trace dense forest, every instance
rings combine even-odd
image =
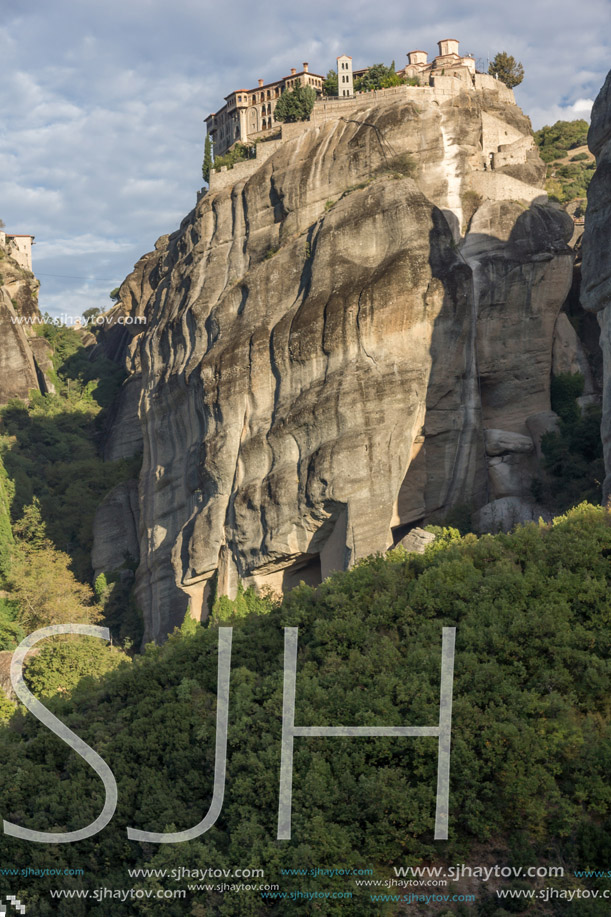
[[[137,473],[139,461],[103,462],[99,447],[107,411],[122,380],[123,372],[101,354],[93,359],[76,331],[49,323],[36,327],[54,346],[53,395],[33,394],[28,406],[17,400],[0,409],[0,652],[12,649],[25,634],[39,627],[68,621],[104,623],[111,627],[115,640],[129,647],[140,637],[141,627],[129,593],[120,583],[92,582],[91,553],[93,516],[103,496],[117,483]],[[63,690],[67,690],[84,674],[96,665],[90,653],[81,654],[75,650]],[[109,650],[96,647],[94,652],[101,671],[107,670]],[[82,673],[78,660],[83,657]]]
[[[567,889],[580,885],[572,870],[605,868],[609,858],[610,676],[609,657],[611,518],[608,510],[583,504],[549,525],[530,524],[509,535],[462,537],[453,529],[442,529],[425,555],[408,555],[401,549],[363,561],[347,573],[334,575],[317,588],[297,587],[281,603],[247,592],[218,604],[208,627],[188,621],[164,644],[98,678],[84,678],[69,697],[56,693],[48,702],[56,714],[102,755],[115,772],[120,800],[113,822],[96,837],[60,848],[3,838],[3,860],[22,868],[85,867],[85,877],[62,878],[61,887],[79,889],[133,885],[125,870],[139,864],[161,869],[207,865],[263,867],[269,882],[278,880],[280,870],[331,864],[374,867],[376,875],[392,875],[393,864],[457,861],[492,853],[496,862],[564,864],[567,876],[553,883]],[[433,725],[438,719],[441,627],[457,627],[449,841],[432,840],[437,763],[435,739],[297,739],[295,749],[292,841],[276,841],[283,662],[283,627],[299,627],[296,723],[306,725]],[[17,711],[0,736],[2,813],[6,819],[39,830],[72,830],[94,820],[103,803],[103,785],[86,764],[33,718]],[[128,842],[126,826],[152,831],[179,831],[199,822],[210,805],[214,760],[218,626],[233,626],[228,765],[224,806],[216,826],[196,840],[174,846]],[[262,901],[257,895],[194,894],[181,902],[113,902],[112,914],[192,914],[320,913],[314,903]],[[26,889],[38,915],[108,914],[107,906],[93,901],[49,901],[49,879],[29,878]],[[394,905],[371,901],[369,891],[336,879],[325,887],[351,889],[353,914],[394,913]],[[503,914],[489,889],[474,911],[457,909],[445,913]],[[608,911],[590,900],[588,909],[573,905],[572,914],[604,915]],[[340,913],[345,904],[326,902],[324,914]],[[141,887],[165,887],[164,879],[146,879]],[[300,878],[299,888],[320,888],[320,882]],[[282,890],[296,888],[295,880],[283,879]]]

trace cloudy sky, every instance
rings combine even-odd
[[[433,55],[438,38],[460,38],[462,51],[485,59],[504,49],[523,62],[526,78],[515,94],[536,128],[559,119],[588,118],[589,108],[611,65],[611,0],[515,0],[504,5],[493,0],[429,0],[425,3],[403,0],[293,3],[274,0],[214,0],[60,0],[0,0],[0,215],[8,231],[35,234],[34,265],[41,282],[40,305],[44,311],[77,315],[90,306],[110,306],[108,295],[161,234],[173,231],[194,205],[201,174],[205,115],[221,106],[223,97],[234,88],[255,86],[257,78],[276,79],[307,59],[313,71],[325,74],[340,53],[351,53],[356,67],[380,61],[402,65],[407,51],[420,47]]]

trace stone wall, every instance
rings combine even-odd
[[[259,168],[278,148],[282,144],[283,140],[275,140],[256,143],[256,157],[236,164],[231,168],[223,167],[218,171],[211,170],[209,186],[210,192],[215,192],[233,185],[240,180],[246,179],[256,172]]]
[[[532,148],[533,144],[532,137],[525,137],[523,132],[501,117],[482,111],[482,148],[485,159],[489,160],[491,155],[495,157],[500,148],[519,143],[525,144],[528,148]]]
[[[494,201],[511,200],[543,203],[547,201],[547,195],[543,189],[532,186],[501,172],[489,171],[472,173],[470,180],[471,188],[483,197]]]
[[[506,86],[503,82],[488,74],[476,73],[474,78],[475,90],[493,91],[497,93],[502,101],[507,102],[511,104],[515,104],[515,97],[512,89]]]

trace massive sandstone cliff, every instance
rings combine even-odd
[[[19,265],[4,247],[0,245],[0,406],[6,404],[13,398],[28,399],[31,391],[48,391],[50,384],[45,378],[44,371],[50,364],[50,347],[44,339],[35,336],[28,320],[39,316],[37,298],[39,283],[32,273]]]
[[[542,193],[544,169],[534,148],[530,124],[505,88],[491,81],[479,90],[404,89],[368,98],[311,122],[241,174],[224,173],[173,235],[163,237],[123,284],[115,316],[144,316],[146,326],[114,327],[105,336],[107,351],[126,364],[130,376],[117,403],[107,445],[110,459],[141,450],[138,598],[145,614],[146,639],[161,638],[184,614],[189,601],[193,615],[205,615],[211,584],[231,596],[239,582],[284,589],[303,579],[313,582],[371,552],[385,550],[414,524],[444,517],[452,507],[469,504],[484,529],[539,515],[529,494],[543,432],[554,424],[549,395],[555,331],[559,354],[579,355],[570,323],[556,323],[572,279],[571,220]],[[100,557],[107,532],[102,524],[96,533]]]
[[[600,342],[603,353],[604,373],[602,435],[606,473],[603,491],[603,500],[608,500],[611,495],[611,71],[593,106],[588,143],[597,160],[597,167],[588,191],[588,203],[583,244],[583,255],[581,300],[583,307],[597,314],[601,330]]]

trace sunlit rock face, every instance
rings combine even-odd
[[[42,339],[34,337],[32,324],[27,321],[39,316],[37,300],[38,282],[31,272],[23,268],[11,255],[7,247],[0,243],[0,405],[6,405],[11,399],[16,398],[27,401],[32,391],[47,391],[51,384],[44,377],[44,370],[49,362],[48,345]]]
[[[124,283],[116,315],[145,317],[147,325],[106,332],[107,341],[129,370],[132,389],[117,408],[111,436],[115,455],[134,451],[141,436],[144,457],[140,481],[138,598],[145,615],[146,640],[162,638],[186,613],[205,617],[210,589],[233,595],[239,581],[277,590],[320,579],[400,540],[412,525],[444,517],[453,506],[491,507],[482,518],[495,518],[494,501],[514,498],[531,513],[530,481],[538,460],[527,419],[550,412],[549,388],[555,324],[572,278],[571,221],[559,208],[547,204],[529,122],[504,91],[439,92],[411,90],[357,103],[349,115],[305,126],[247,174],[205,194],[174,235],[163,237]],[[488,147],[498,152],[496,170]]]
[[[601,331],[600,344],[603,352],[604,372],[602,435],[605,460],[606,476],[603,489],[603,499],[607,501],[611,493],[611,71],[594,104],[588,138],[589,149],[596,156],[597,168],[588,190],[588,202],[583,243],[583,255],[581,301],[584,308],[597,313]]]

